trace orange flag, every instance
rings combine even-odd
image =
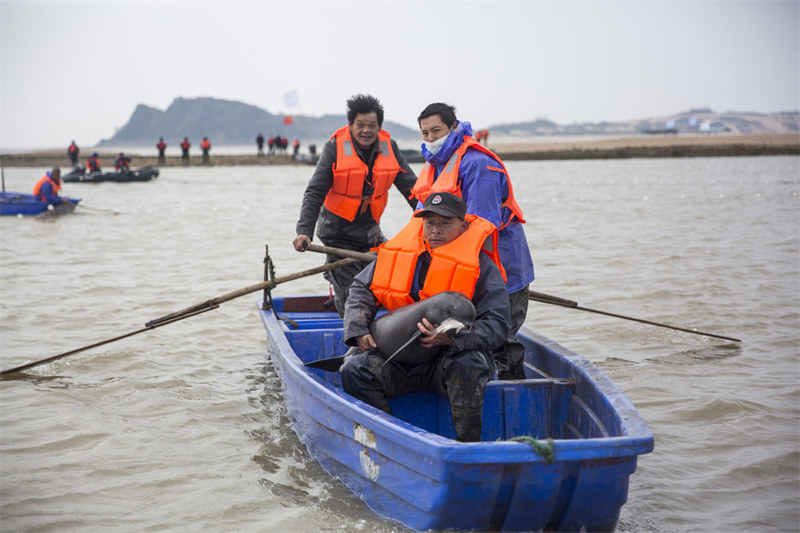
[[[283,123],[285,125],[292,125],[293,123],[293,117],[290,115],[288,115],[284,118]]]

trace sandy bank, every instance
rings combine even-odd
[[[532,139],[521,142],[511,139],[490,139],[489,147],[506,160],[585,159],[648,157],[745,156],[762,155],[800,155],[800,134],[742,135],[724,135],[642,136],[618,138],[607,137],[551,140]],[[65,151],[45,151],[9,154],[0,154],[0,165],[7,167],[72,167]],[[288,155],[265,156],[247,155],[214,155],[212,150],[209,166],[262,165],[308,165],[308,162],[295,161]],[[184,166],[179,156],[167,156],[165,163],[159,164],[156,154],[152,156],[132,156],[132,167],[156,166],[163,167]],[[100,152],[101,166],[111,171],[117,151]],[[190,166],[203,166],[201,154],[190,157]]]

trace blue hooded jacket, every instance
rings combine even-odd
[[[52,185],[49,181],[45,181],[42,185],[39,191],[40,199],[45,202],[56,205],[67,201],[55,193]],[[48,177],[52,179],[51,171],[47,171],[46,174]]]
[[[459,179],[462,196],[467,205],[467,213],[477,215],[491,222],[498,228],[511,217],[511,210],[502,206],[503,201],[508,195],[508,179],[504,173],[486,168],[490,166],[497,166],[496,161],[484,153],[477,150],[468,150],[462,158],[459,171]],[[534,280],[534,269],[529,247],[522,224],[513,223],[500,230],[498,237],[498,247],[500,258],[507,275],[507,291],[511,293],[521,290]],[[450,158],[462,143],[465,135],[472,136],[473,131],[469,122],[459,122],[455,131],[450,132],[442,147],[436,154],[432,154],[423,142],[422,153],[427,161],[435,170],[434,182]],[[417,208],[422,208],[421,201]]]

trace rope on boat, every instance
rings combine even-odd
[[[546,444],[529,436],[518,436],[509,440],[516,442],[524,442],[529,444],[535,452],[543,457],[548,464],[552,464],[554,457],[554,442],[552,438],[547,439]]]
[[[270,255],[266,255],[264,259],[265,267],[265,281],[276,279],[274,263]],[[272,297],[271,290],[275,287],[274,283],[264,288],[264,295],[262,308],[264,309],[273,308],[272,303]]]

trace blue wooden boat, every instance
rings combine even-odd
[[[481,443],[457,443],[452,424],[448,399],[429,393],[414,393],[390,400],[393,417],[350,396],[342,390],[339,374],[307,367],[305,362],[341,355],[347,348],[343,343],[342,321],[336,313],[323,310],[324,296],[275,298],[260,312],[267,334],[271,359],[281,379],[288,413],[297,433],[310,452],[329,473],[339,478],[375,512],[417,530],[588,531],[612,531],[616,527],[621,506],[626,502],[630,475],[636,470],[637,456],[653,450],[653,435],[633,405],[593,363],[525,327],[520,333],[526,348],[526,380],[490,382],[486,390]]]
[[[76,206],[81,199],[77,198],[65,197],[69,202],[56,205],[52,205],[38,200],[34,195],[30,194],[2,191],[0,194],[0,215],[4,216],[9,215],[38,216],[42,217],[55,216],[71,213],[74,211]]]

